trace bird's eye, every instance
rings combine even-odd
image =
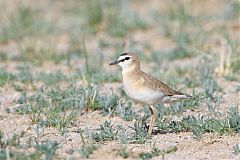
[[[130,58],[131,57],[126,57],[125,60],[129,60]]]

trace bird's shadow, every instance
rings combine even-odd
[[[176,131],[170,130],[165,130],[157,129],[153,129],[152,134],[153,135],[163,134],[172,133],[176,133]],[[144,123],[144,128],[147,132],[149,128],[149,125],[145,124]]]

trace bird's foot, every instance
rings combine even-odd
[[[159,132],[159,130],[158,129],[154,129],[153,127],[151,134],[149,134],[149,136],[153,135],[157,135]],[[148,126],[145,122],[144,125],[145,126],[143,126],[145,131],[148,133],[150,133],[149,130],[149,124]]]

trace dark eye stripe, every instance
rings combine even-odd
[[[129,60],[130,58],[131,57],[126,57],[125,60]]]
[[[126,60],[124,59],[123,59],[118,62],[124,62]]]
[[[126,53],[124,53],[119,56],[124,56],[128,54]]]

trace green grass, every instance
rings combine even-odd
[[[30,137],[29,142],[30,143],[26,144],[22,143],[20,140],[24,137],[24,133],[23,132],[19,135],[17,135],[15,134],[4,142],[1,137],[1,144],[0,155],[0,159],[8,159],[10,158],[15,160],[34,159],[39,159],[44,156],[46,160],[52,160],[55,155],[55,153],[58,148],[59,143],[55,141],[48,141],[40,143],[35,141],[34,143]],[[30,150],[34,148],[36,150]]]
[[[32,123],[36,123],[40,124],[44,126],[52,126],[57,128],[61,131],[63,131],[65,127],[66,127],[72,123],[77,114],[80,107],[80,101],[77,97],[80,91],[81,90],[73,89],[75,88],[71,88],[61,92],[60,90],[51,90],[46,93],[39,93],[29,96],[26,95],[26,93],[23,93],[20,98],[15,102],[20,105],[16,110],[16,113],[29,115],[30,120],[31,119]],[[73,97],[75,96],[76,98]]]
[[[45,155],[45,159],[48,160],[54,159],[53,158],[54,156],[57,149],[58,149],[59,145],[59,143],[55,141],[46,141],[46,142],[41,144],[37,144],[34,146],[37,151],[38,152],[42,155]]]
[[[239,121],[240,117],[240,115],[237,107],[231,107],[228,112],[228,113],[225,118],[221,118],[217,116],[212,117],[198,116],[189,116],[185,117],[179,121],[169,121],[164,118],[158,119],[157,124],[159,129],[167,130],[169,131],[180,132],[185,131],[194,133],[193,134],[193,138],[200,140],[203,133],[212,132],[219,135],[236,133],[240,132],[239,126],[240,127]]]
[[[126,102],[122,102],[120,99],[120,103],[119,101],[116,109],[116,114],[124,120],[126,121],[130,121],[137,117],[137,114],[133,111],[132,107],[132,103]]]
[[[166,36],[170,36],[175,38],[177,40],[180,35],[188,28],[186,27],[194,26],[197,20],[195,19],[198,17],[195,17],[189,12],[191,8],[191,4],[187,2],[179,2],[167,1],[166,0],[165,5],[167,9],[165,12],[160,12],[158,16],[160,17],[159,20],[162,20],[162,23]]]
[[[29,42],[29,43],[23,45],[19,47],[20,54],[13,59],[16,60],[26,62],[28,62],[34,65],[39,66],[43,65],[46,62],[50,62],[50,61],[56,64],[58,64],[62,61],[67,59],[69,55],[67,54],[57,53],[57,51],[51,46],[48,47],[46,44],[43,48],[43,46],[40,47],[37,43],[33,42]]]
[[[7,23],[2,24],[3,26],[0,31],[0,42],[6,42],[12,40],[20,40],[24,38],[24,37],[49,33],[51,30],[51,24],[43,19],[39,18],[37,11],[36,11],[31,8],[23,6],[20,5],[14,12],[9,15],[7,15],[8,21]]]
[[[7,82],[13,79],[13,75],[5,71],[3,70],[5,69],[1,69],[0,72],[0,87],[4,86]]]
[[[106,72],[105,68],[102,67],[105,62],[103,60],[103,54],[101,53],[98,54],[93,56],[88,51],[86,47],[85,41],[83,41],[82,40],[81,45],[83,49],[82,54],[83,52],[84,65],[79,72],[80,72],[81,77],[88,85],[92,83],[93,83],[112,82],[121,80],[120,79],[120,75],[119,74],[115,74],[110,72]],[[96,63],[90,63],[94,61]],[[79,74],[78,72],[75,74]]]
[[[238,1],[234,0],[230,2],[231,3],[226,2],[226,5],[223,11],[223,18],[226,20],[232,20],[239,19],[239,15],[240,5]]]
[[[195,79],[198,85],[202,88],[203,88],[203,92],[200,94],[204,97],[202,98],[209,98],[211,99],[216,97],[216,93],[220,92],[222,90],[215,79],[214,74],[214,69],[216,64],[214,63],[214,59],[209,58],[205,57],[203,57],[200,61],[200,65],[197,66],[196,73],[196,79]]]
[[[118,153],[118,154],[121,158],[125,159],[129,157],[129,153],[127,151],[126,147],[121,147]]]
[[[45,85],[48,86],[57,84],[59,82],[63,81],[67,81],[68,79],[62,72],[58,71],[59,72],[48,73],[40,72],[36,77],[37,80],[44,82]]]
[[[101,22],[103,21],[104,15],[103,10],[104,10],[103,6],[105,5],[101,2],[103,1],[99,1],[89,0],[91,1],[87,1],[85,5],[86,5],[86,11],[84,12],[86,15],[86,19],[87,25],[91,27],[95,33],[96,32],[99,30]]]
[[[90,145],[85,145],[81,146],[80,151],[79,151],[81,156],[83,157],[81,158],[89,159],[90,155],[94,153],[93,152],[98,148],[97,146],[93,144],[88,144]]]
[[[143,144],[145,143],[148,137],[148,136],[145,124],[146,120],[148,117],[148,115],[144,115],[143,117],[138,118],[136,122],[135,122],[133,127],[130,126],[130,127],[134,132],[133,131],[133,136],[129,138],[130,142],[130,143]]]
[[[86,159],[96,156],[95,151],[105,145],[111,149],[111,144],[121,145],[116,154],[119,158],[152,159],[167,158],[167,155],[176,152],[178,148],[174,146],[159,148],[152,144],[152,139],[147,134],[147,124],[150,117],[150,113],[147,107],[141,110],[144,114],[143,118],[137,113],[122,88],[113,91],[105,90],[105,84],[109,82],[121,82],[121,74],[106,67],[109,59],[115,58],[121,53],[127,50],[136,52],[144,65],[149,66],[153,75],[175,89],[192,95],[192,99],[175,102],[168,106],[158,105],[158,117],[153,133],[157,134],[185,132],[192,134],[192,139],[201,141],[202,136],[206,133],[211,133],[215,136],[227,135],[226,136],[238,135],[240,131],[240,118],[238,106],[233,106],[224,114],[221,107],[226,101],[225,96],[221,97],[226,92],[225,88],[221,88],[222,81],[227,80],[230,88],[238,81],[240,68],[239,42],[236,38],[235,32],[238,28],[234,25],[239,17],[239,4],[235,1],[219,1],[219,11],[199,10],[197,3],[203,2],[177,1],[167,1],[161,2],[163,8],[155,12],[151,5],[139,6],[148,2],[96,0],[84,1],[73,1],[63,4],[56,1],[18,5],[11,12],[7,11],[10,6],[2,7],[0,26],[0,60],[1,64],[0,75],[0,87],[14,95],[5,95],[11,98],[20,95],[14,102],[3,96],[1,104],[5,107],[10,107],[5,110],[9,115],[24,118],[28,126],[27,132],[7,134],[5,130],[0,131],[0,159],[73,159],[79,157]],[[217,43],[223,38],[229,48],[229,73],[223,77],[217,77],[215,69],[218,64],[218,52],[212,51],[222,46]],[[94,117],[89,117],[95,120],[87,122],[82,122],[82,117],[96,115],[105,117],[99,126]],[[199,59],[198,63],[195,68],[189,65],[179,66],[181,61],[188,62]],[[232,145],[232,152],[238,156],[240,151],[238,142]],[[137,146],[143,147],[140,151],[134,152],[128,149]],[[159,45],[167,49],[158,49],[158,40],[163,40],[164,44]],[[231,94],[238,94],[240,87],[236,86]],[[144,151],[145,146],[152,145],[151,151]],[[47,67],[49,63],[54,69],[54,73]],[[71,144],[70,149],[65,150],[66,145]],[[79,139],[71,138],[74,133]],[[173,63],[169,68],[167,61]],[[115,119],[104,121],[107,117]],[[190,93],[185,90],[193,89]],[[140,11],[133,9],[140,7]],[[13,94],[11,88],[16,89]],[[153,12],[158,13],[153,17]],[[115,120],[121,118],[120,122]],[[135,120],[134,124],[129,122]],[[111,155],[115,153],[112,149]],[[146,38],[142,35],[146,33]]]
[[[231,58],[231,62],[230,67],[233,73],[240,73],[240,52],[237,48],[237,45],[236,48],[233,48],[233,52]],[[239,49],[239,46],[238,47]]]
[[[155,146],[153,146],[152,150],[149,152],[143,152],[139,153],[139,157],[141,160],[152,159],[154,157],[162,156],[161,157],[163,160],[167,154],[169,154],[173,153],[177,151],[177,147],[176,146],[170,147],[166,149],[161,150]]]
[[[46,89],[40,90],[35,94],[31,95],[27,95],[24,91],[15,103],[19,106],[13,110],[19,114],[27,114],[31,120],[32,123],[36,123],[48,127],[50,126],[55,127],[61,131],[68,126],[72,124],[77,115],[79,115],[84,111],[90,111],[99,110],[102,115],[115,116],[119,115],[121,117],[126,120],[131,120],[135,115],[131,109],[131,104],[119,103],[119,97],[112,95],[103,95],[99,93],[99,90],[91,86],[84,88],[75,88],[74,86],[70,86],[64,90],[58,89]]]
[[[0,52],[0,63],[2,61],[6,61],[8,58],[6,53],[1,51]]]
[[[104,123],[100,125],[100,129],[99,132],[97,132],[93,134],[93,138],[96,142],[100,142],[109,141],[116,140],[117,138],[117,136],[118,130],[113,129],[113,127],[111,123],[111,121],[105,121]]]
[[[125,37],[130,32],[139,29],[143,29],[147,28],[147,26],[140,18],[137,13],[128,13],[128,17],[126,19],[126,14],[123,14],[124,11],[121,11],[121,9],[116,8],[114,12],[107,17],[107,32],[111,35],[115,37]]]
[[[193,56],[193,52],[192,54],[191,51],[189,51],[186,47],[182,46],[180,46],[178,47],[173,49],[172,51],[168,52],[165,54],[166,58],[166,59],[170,60],[179,59],[188,58]]]
[[[35,86],[34,82],[38,82],[40,81],[44,83],[45,85],[49,86],[58,85],[59,82],[66,81],[70,79],[70,77],[66,77],[63,73],[59,72],[55,72],[49,73],[42,72],[34,74],[32,74],[32,70],[28,66],[24,66],[19,68],[19,72],[17,73],[11,73],[4,70],[6,69],[2,69],[0,72],[0,86],[4,86],[7,82],[8,83],[14,86],[16,90],[20,90],[19,89],[17,85],[19,85],[15,82],[19,82],[25,85],[30,84],[33,86]]]
[[[4,160],[5,159],[10,158],[14,160],[18,160],[33,159],[40,159],[42,155],[37,153],[31,153],[16,151],[10,151],[3,149],[5,150],[0,150],[0,159]]]
[[[240,144],[238,143],[234,146],[233,147],[233,152],[235,155],[239,155],[240,153]]]
[[[58,148],[59,143],[55,141],[51,141],[47,140],[48,141],[44,142],[41,143],[31,138],[29,138],[27,144],[22,142],[22,138],[23,140],[25,138],[25,134],[26,133],[22,132],[19,134],[14,134],[10,137],[7,139],[4,138],[4,135],[1,131],[0,133],[0,147],[1,145],[0,154],[0,159],[6,159],[10,158],[15,160],[34,159],[39,159],[44,156],[46,160],[51,160],[55,154],[55,153]],[[34,148],[35,150],[32,149]]]
[[[29,66],[27,65],[23,65],[18,67],[19,72],[18,73],[14,75],[16,81],[26,84],[30,84],[33,85],[34,78],[31,70]]]
[[[115,1],[89,1],[85,3],[86,9],[84,9],[86,27],[88,31],[96,33],[97,32],[103,31],[114,37],[125,37],[129,33],[132,31],[139,29],[144,29],[148,26],[145,21],[144,21],[139,17],[138,13],[134,11],[130,11],[127,7],[128,3],[127,1],[119,1],[113,0]]]

